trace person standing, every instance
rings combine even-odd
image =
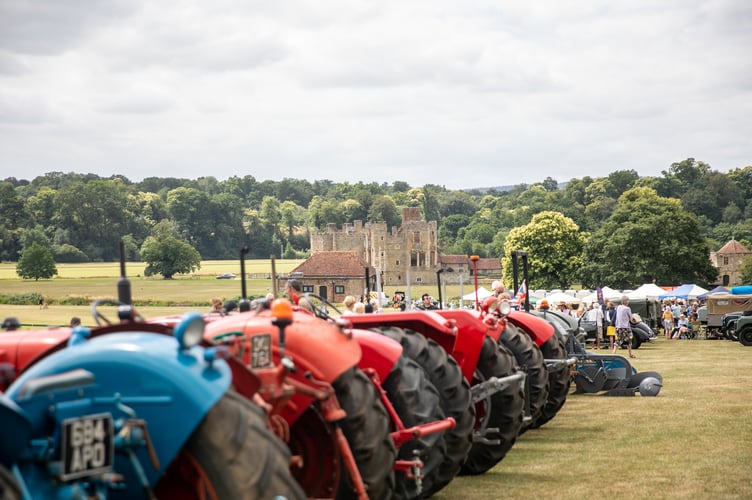
[[[632,354],[632,335],[631,324],[632,312],[629,306],[629,299],[626,295],[622,295],[621,303],[616,309],[615,319],[616,335],[616,341],[612,350],[612,354],[616,354],[616,350],[618,346],[626,342],[630,358],[634,358],[637,357]]]
[[[293,279],[289,279],[286,284],[284,291],[285,293],[293,304],[298,305],[299,303],[300,296],[302,293],[302,285],[299,280]]]
[[[343,315],[347,315],[352,314],[354,313],[353,308],[357,301],[357,300],[354,296],[350,295],[349,295],[345,297],[344,302],[343,302],[346,309],[343,313]]]
[[[674,318],[672,310],[670,304],[666,304],[663,309],[662,317],[662,321],[664,329],[664,333],[667,340],[671,339],[671,333],[673,330],[674,322]]]
[[[608,300],[606,304],[607,306],[605,318],[606,320],[606,334],[609,340],[609,349],[615,352],[615,339],[616,333],[615,329],[616,311],[614,303]]]
[[[596,333],[594,350],[601,350],[601,342],[603,338],[603,333],[604,315],[601,306],[598,302],[593,302],[590,310],[587,317],[588,321],[594,322],[596,327]]]
[[[435,310],[439,308],[435,305],[434,306],[432,299],[430,295],[426,293],[424,293],[421,298],[422,298],[422,302],[418,307],[419,309],[426,310]]]

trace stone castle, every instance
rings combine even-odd
[[[389,232],[384,222],[362,224],[362,220],[344,224],[340,231],[334,223],[327,224],[326,230],[311,233],[311,253],[337,251],[353,252],[361,259],[377,269],[382,286],[400,286],[408,283],[432,285],[437,283],[436,271],[440,268],[438,245],[437,221],[422,221],[420,208],[414,207],[402,208],[402,224]]]

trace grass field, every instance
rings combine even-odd
[[[58,265],[59,276],[48,280],[22,280],[15,274],[15,264],[0,262],[0,295],[11,296],[29,294],[42,295],[50,304],[51,309],[33,312],[39,320],[27,317],[30,310],[19,306],[0,305],[0,317],[13,316],[23,317],[22,323],[38,323],[42,320],[52,321],[56,314],[63,319],[70,316],[69,307],[80,307],[59,304],[78,302],[81,306],[99,298],[115,298],[117,292],[116,285],[120,272],[119,263],[95,263]],[[169,281],[158,277],[143,277],[144,263],[126,263],[126,273],[131,283],[133,299],[147,315],[152,313],[143,305],[173,306],[176,312],[191,308],[208,306],[211,297],[219,297],[223,299],[238,298],[241,293],[241,279],[217,280],[215,276],[227,272],[240,274],[239,263],[234,261],[204,261],[200,270],[189,275],[179,275]],[[246,281],[248,297],[261,297],[272,290],[271,267],[269,260],[246,260],[246,273],[262,277]],[[301,262],[297,260],[276,260],[277,273],[287,273]],[[413,286],[410,291],[415,299],[425,292],[437,296],[436,286]],[[457,302],[460,292],[459,285],[445,286],[446,297]],[[491,279],[487,279],[478,283],[489,288]],[[466,283],[464,293],[470,292],[472,287]],[[386,290],[387,296],[391,295],[395,290]]]
[[[638,371],[656,370],[664,377],[664,386],[657,397],[610,397],[570,394],[565,405],[555,418],[540,429],[529,431],[520,437],[505,459],[483,476],[457,478],[434,498],[443,500],[458,499],[540,498],[563,499],[601,498],[670,499],[752,499],[752,349],[731,341],[668,341],[660,339],[635,351],[638,358],[632,361]]]
[[[519,498],[580,499],[584,497],[658,499],[732,499],[752,497],[752,349],[730,341],[668,341],[661,339],[640,347],[633,362],[638,371],[657,370],[664,376],[664,387],[657,398],[637,397],[608,398],[596,395],[570,395],[560,413],[542,428],[529,431],[519,438],[505,459],[485,475],[457,478],[444,490],[434,497],[441,500]],[[207,308],[211,296],[234,297],[239,295],[240,280],[215,280],[212,276],[224,272],[238,272],[228,263],[223,261],[205,275],[167,280],[136,277],[135,264],[128,264],[135,298],[159,298],[185,304],[168,307],[139,307],[140,314],[149,317]],[[6,275],[8,268],[0,266],[0,290],[5,294],[39,292],[53,297],[74,294],[91,297],[116,297],[115,281],[120,272],[116,263],[89,271],[69,268],[58,278],[36,283]],[[89,306],[53,306],[40,310],[37,305],[12,306],[0,304],[0,317],[16,316],[24,323],[42,325],[66,324],[72,315],[83,317],[84,324],[93,324]],[[249,285],[249,294],[262,294],[270,281],[256,280]],[[459,289],[448,287],[448,296],[456,296]],[[413,295],[419,295],[424,289],[413,287]],[[278,262],[280,273],[286,269]],[[114,310],[108,316],[115,319]]]

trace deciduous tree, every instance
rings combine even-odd
[[[592,236],[585,247],[585,259],[581,274],[583,286],[590,287],[606,285],[617,288],[629,288],[644,283],[654,282],[668,284],[694,283],[705,284],[714,283],[718,271],[710,263],[708,245],[701,236],[697,217],[683,209],[680,200],[660,197],[653,189],[641,187],[629,190],[620,197],[616,208],[611,216]]]
[[[166,279],[170,279],[176,274],[184,274],[201,268],[201,254],[187,243],[170,236],[166,235],[161,237],[148,236],[141,248],[141,260],[146,263],[145,276],[160,274]]]
[[[19,276],[24,279],[33,279],[37,281],[40,279],[48,279],[58,274],[57,268],[50,249],[37,243],[33,243],[24,250],[17,264],[16,271]]]
[[[530,285],[539,288],[567,288],[578,279],[577,272],[581,265],[582,250],[587,237],[572,220],[557,212],[545,211],[534,215],[529,224],[512,229],[506,238],[502,263],[502,271],[505,281],[511,282],[512,272],[511,252],[515,250],[528,252],[528,265]]]

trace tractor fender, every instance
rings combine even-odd
[[[143,332],[105,334],[63,349],[33,364],[8,388],[7,395],[21,407],[30,419],[34,435],[46,436],[51,415],[60,423],[63,419],[98,413],[111,413],[114,419],[135,417],[147,422],[149,432],[159,463],[166,465],[170,463],[208,412],[228,390],[232,381],[230,369],[225,361],[218,359],[210,362],[204,359],[205,348],[197,346],[180,350],[177,339],[166,335]],[[162,473],[150,467],[144,467],[150,484],[154,485]],[[91,381],[72,376],[67,379],[80,385],[65,384],[67,374],[91,374]],[[45,385],[43,381],[57,381]],[[144,455],[143,464],[149,459]]]
[[[24,413],[13,400],[1,393],[0,394],[0,427],[2,434],[0,440],[0,464],[9,470],[13,464],[25,447],[31,435],[31,423]]]
[[[362,352],[362,356],[358,366],[363,370],[370,368],[376,372],[382,382],[385,380],[397,362],[403,351],[402,345],[398,342],[386,336],[376,332],[368,330],[354,329],[353,336],[360,346]]]
[[[496,341],[501,333],[502,322],[489,325],[477,316],[477,312],[456,309],[458,310],[443,310],[437,311],[440,315],[453,323],[456,334],[456,338],[453,348],[448,352],[458,363],[467,381],[472,382],[478,364],[486,337],[491,336]],[[430,338],[430,335],[425,335]]]
[[[0,390],[5,389],[20,372],[35,359],[70,337],[71,329],[66,327],[61,329],[56,327],[38,330],[23,330],[3,333],[0,337],[0,362],[8,372],[3,374],[2,380],[0,380]]]
[[[506,319],[527,333],[539,347],[546,343],[555,333],[554,327],[544,319],[528,313],[520,311],[511,311]]]

